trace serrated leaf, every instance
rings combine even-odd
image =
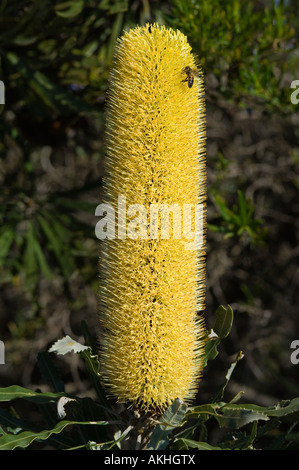
[[[84,422],[76,421],[61,421],[53,428],[49,430],[44,430],[39,432],[27,431],[22,432],[16,435],[7,434],[0,437],[0,450],[13,450],[17,448],[26,448],[36,440],[46,440],[53,434],[58,434],[62,432],[67,426],[72,425],[104,425],[108,424],[107,421],[88,421]]]
[[[296,397],[295,399],[278,402],[275,406],[265,407],[253,404],[244,404],[234,405],[235,408],[245,408],[243,409],[259,412],[264,414],[270,417],[282,417],[299,411],[299,397]]]
[[[239,394],[229,403],[217,403],[201,405],[188,408],[185,418],[198,419],[204,421],[213,416],[219,423],[220,427],[229,427],[234,429],[238,429],[248,423],[260,420],[266,421],[273,417],[279,418],[299,411],[299,396],[289,401],[283,402],[279,402],[276,406],[264,407],[253,404],[237,404],[233,401],[241,395]]]
[[[275,409],[268,409],[266,412],[268,416],[282,417],[299,411],[299,397],[297,397],[289,401],[280,402],[276,405]]]
[[[162,450],[166,448],[169,442],[168,437],[169,433],[182,424],[187,410],[187,406],[181,399],[177,398],[168,408],[163,415],[160,420],[161,424],[157,425],[154,429],[148,446],[148,450]]]
[[[56,341],[49,350],[49,352],[54,352],[60,355],[64,355],[71,352],[80,353],[89,349],[91,348],[89,346],[85,346],[74,340],[69,336],[67,334],[65,337],[61,339]]]
[[[219,413],[216,417],[220,427],[226,427],[234,429],[238,429],[242,427],[251,422],[258,420],[262,420],[266,421],[269,419],[266,414],[242,407],[242,404],[238,408],[234,405],[231,406],[229,405],[221,409],[222,412],[221,415]]]

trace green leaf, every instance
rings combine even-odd
[[[31,444],[36,440],[46,440],[53,434],[58,434],[62,432],[67,426],[72,425],[104,425],[108,424],[107,421],[88,421],[84,422],[76,421],[61,421],[53,428],[49,430],[44,430],[40,432],[26,431],[20,433],[16,435],[7,434],[1,437],[0,438],[0,450],[12,450],[16,448],[23,448],[27,447]]]
[[[110,450],[114,449],[118,451],[120,448],[121,450],[120,442],[130,433],[131,429],[130,425],[124,431],[118,430],[114,435],[114,440],[106,441],[107,442],[99,441],[102,443],[98,444],[94,441],[89,441],[85,447],[89,450]]]
[[[8,252],[13,241],[15,237],[15,233],[14,232],[11,228],[7,228],[1,233],[0,240],[0,265],[2,265]]]
[[[225,377],[225,381],[221,386],[215,396],[213,400],[214,403],[219,402],[223,397],[225,389],[237,364],[240,360],[244,357],[242,352],[240,351],[237,355],[235,360],[232,363],[229,368]]]
[[[37,262],[35,254],[34,246],[35,242],[34,229],[33,225],[31,221],[28,221],[27,224],[26,240],[26,244],[24,256],[24,264],[28,278],[31,279],[36,275],[38,270],[37,267]]]
[[[275,406],[267,407],[263,407],[258,405],[252,404],[244,404],[234,405],[234,408],[241,408],[262,413],[270,417],[276,417],[280,418],[299,411],[299,397],[296,397],[295,399],[278,402]]]
[[[233,321],[233,311],[229,305],[228,305],[226,309],[223,306],[219,306],[216,312],[216,317],[214,325],[212,329],[207,332],[205,340],[205,351],[203,363],[203,367],[205,367],[208,361],[214,359],[218,354],[217,348],[219,344],[221,339],[227,337],[231,329]]]
[[[35,402],[40,404],[45,403],[52,402],[56,402],[60,397],[64,395],[63,393],[40,392],[36,392],[32,390],[28,389],[22,387],[17,385],[13,385],[8,387],[0,388],[0,402],[5,402],[20,398]]]
[[[72,339],[70,336],[66,335],[65,337],[61,339],[56,341],[49,350],[49,352],[56,352],[57,354],[64,355],[71,352],[80,353],[90,348],[89,346],[85,346]]]
[[[5,426],[7,432],[4,434],[15,435],[20,433],[20,431],[30,431],[36,433],[43,431],[43,427],[19,418],[5,410],[0,409],[0,423]],[[60,434],[59,439],[54,435],[47,441],[56,447],[61,448],[65,448],[69,447],[73,445],[73,441],[69,435],[64,434]],[[51,406],[52,414],[54,411],[53,422],[52,418],[50,428],[55,426],[57,422],[57,415]],[[50,407],[50,403],[42,403],[41,410],[43,411],[49,407]]]
[[[80,14],[82,11],[84,7],[84,2],[83,0],[79,0],[77,1],[67,1],[57,5],[55,5],[55,13],[59,16],[65,18],[72,18]]]
[[[216,417],[217,415],[217,410],[221,407],[217,404],[203,404],[205,405],[200,405],[193,407],[188,408],[185,417],[187,419],[191,418],[192,419],[200,419],[201,421],[205,421],[209,419],[212,416]]]
[[[36,217],[41,227],[49,242],[49,249],[51,249],[55,255],[56,258],[60,265],[65,277],[68,277],[71,273],[71,266],[68,265],[61,241],[61,240],[48,221],[40,214]]]
[[[217,335],[212,332],[214,331],[209,331],[206,338],[205,349],[203,364],[203,367],[205,367],[208,361],[216,358],[218,354],[217,346],[219,345],[220,341],[220,340]]]
[[[55,115],[60,116],[71,112],[75,112],[79,115],[86,113],[93,115],[97,115],[98,112],[96,108],[73,94],[69,89],[55,83],[48,77],[38,70],[32,68],[24,59],[12,52],[8,52],[6,58],[15,69],[17,73],[21,75],[26,82],[26,86],[29,86],[36,96],[43,101],[45,108]]]
[[[220,339],[227,337],[231,329],[233,321],[233,312],[232,308],[228,305],[226,309],[222,306],[219,306],[216,312],[216,318],[215,323],[213,329],[214,331]]]
[[[297,397],[289,401],[283,401],[278,403],[274,409],[272,408],[266,410],[268,416],[282,417],[299,411],[299,397]]]
[[[178,449],[180,450],[194,448],[201,450],[223,450],[222,448],[215,446],[213,446],[205,442],[199,442],[189,439],[184,438],[180,438],[176,440],[175,439],[175,444]]]
[[[236,429],[238,429],[251,422],[258,420],[263,420],[267,421],[269,419],[265,413],[258,412],[252,409],[245,408],[240,405],[240,407],[236,407],[236,405],[227,405],[221,409],[222,413],[215,416],[218,422],[220,427],[226,427]]]
[[[247,221],[250,220],[251,215],[251,211],[249,210],[252,208],[247,208],[246,204],[246,201],[243,193],[241,192],[243,191],[238,190],[238,201],[239,205],[240,219],[241,225],[246,225]],[[247,210],[247,209],[248,209],[248,213]]]
[[[257,435],[258,421],[254,421],[253,424],[251,432],[248,438],[244,444],[243,443],[242,449],[252,449],[253,447],[253,443]]]
[[[24,264],[26,269],[26,273],[29,280],[33,280],[38,275],[39,271],[48,279],[52,279],[53,277],[51,270],[47,262],[39,242],[38,239],[38,234],[33,222],[29,220],[27,223],[27,231],[25,237],[25,243]]]
[[[30,431],[36,433],[43,431],[43,427],[34,423],[29,422],[23,419],[18,418],[13,414],[3,409],[0,409],[0,424],[4,425],[7,431],[3,434],[18,434],[22,431]],[[69,435],[64,434],[60,434],[59,439],[54,435],[50,438],[48,442],[56,447],[61,448],[67,448],[73,445],[73,441]],[[57,422],[57,414],[54,412],[54,420],[49,427],[50,428],[54,427]],[[51,404],[44,404],[40,407],[43,412]],[[53,409],[51,406],[51,410],[54,411]]]
[[[100,400],[101,404],[105,407],[106,411],[110,417],[113,417],[113,413],[109,405],[106,397],[105,392],[101,384],[99,375],[100,367],[99,359],[97,354],[93,354],[90,347],[80,353],[80,354],[83,359],[84,360],[94,388],[96,391],[97,395]]]
[[[44,276],[48,279],[52,279],[53,275],[44,255],[40,245],[37,239],[35,237],[32,242],[33,244],[33,249],[41,271]]]
[[[187,410],[187,406],[181,399],[177,398],[168,408],[163,415],[160,420],[160,424],[154,428],[147,450],[162,450],[166,448],[169,442],[168,437],[169,433],[182,424],[185,414]]]
[[[221,427],[227,427],[237,429],[251,422],[262,420],[267,421],[270,417],[280,418],[299,411],[299,397],[293,398],[295,399],[279,402],[276,406],[264,407],[253,404],[236,404],[235,401],[240,395],[239,393],[230,403],[221,403],[206,404],[188,408],[185,416],[185,420],[192,419],[200,419],[202,422],[212,417],[216,419]]]

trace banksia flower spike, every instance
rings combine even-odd
[[[205,112],[203,78],[186,38],[182,33],[153,24],[129,30],[117,43],[107,99],[106,116],[106,151],[103,202],[102,217],[98,229],[103,228],[100,263],[100,322],[102,329],[100,340],[100,360],[103,379],[111,394],[121,402],[128,402],[143,410],[163,409],[178,397],[188,401],[194,397],[202,367],[204,325],[202,318],[205,290],[205,214],[206,184],[205,149]],[[169,222],[167,234],[162,228],[166,218]],[[169,208],[167,218],[161,208]]]

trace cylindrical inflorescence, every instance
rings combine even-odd
[[[204,308],[205,282],[206,171],[205,154],[205,110],[203,76],[185,36],[180,32],[155,24],[135,28],[124,34],[117,44],[110,78],[106,110],[106,151],[103,190],[103,203],[113,209],[106,218],[106,238],[101,241],[99,315],[101,327],[99,355],[103,380],[112,394],[121,402],[130,402],[142,409],[163,409],[178,397],[188,401],[194,396],[201,373],[204,343],[203,338],[204,330],[202,312]]]

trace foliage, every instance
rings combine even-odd
[[[87,172],[84,179],[73,184],[53,184],[45,191],[41,188],[40,179],[44,169],[43,162],[60,158],[59,149],[62,145],[84,163],[88,161],[87,153],[93,153],[97,165],[102,155],[102,144],[95,144],[95,133],[102,133],[104,96],[115,41],[122,31],[137,23],[142,24],[152,18],[179,28],[187,35],[201,61],[207,77],[207,95],[214,103],[219,93],[229,102],[233,100],[248,109],[263,107],[263,113],[282,112],[288,114],[292,109],[288,91],[282,84],[283,74],[290,63],[287,59],[294,47],[294,28],[282,2],[274,2],[263,9],[254,7],[252,2],[215,2],[186,0],[174,0],[170,8],[153,1],[152,8],[139,5],[132,7],[127,0],[75,1],[54,4],[46,0],[36,2],[3,1],[1,5],[1,79],[5,82],[6,105],[0,125],[3,138],[0,146],[3,156],[3,191],[1,197],[0,265],[4,270],[1,280],[25,282],[25,289],[34,289],[40,275],[51,279],[56,271],[66,279],[90,256],[85,239],[93,241],[93,233],[89,223],[83,223],[80,217],[82,209],[93,218],[95,205],[86,200],[86,193],[99,185],[99,180]],[[261,222],[254,219],[254,205],[240,199],[244,191],[239,189],[239,215],[229,206],[232,195],[218,186],[214,200],[221,223],[211,223],[210,228],[224,232],[228,236],[240,236],[246,231],[252,241],[263,237],[264,231],[260,230]],[[211,88],[208,79],[213,74],[217,84]],[[11,153],[16,154],[17,162],[9,163]],[[85,137],[80,137],[82,128],[89,128]]]
[[[86,199],[86,194],[100,185],[100,174],[94,173],[88,162],[90,154],[98,167],[102,154],[102,141],[96,142],[97,135],[102,134],[104,97],[115,41],[124,28],[128,28],[137,20],[147,17],[146,11],[133,9],[129,18],[124,15],[128,10],[128,0],[105,1],[76,1],[57,3],[44,0],[34,2],[20,1],[2,1],[0,13],[1,29],[0,53],[1,57],[0,77],[5,84],[6,106],[2,110],[0,151],[2,155],[2,180],[4,187],[0,200],[0,265],[3,270],[2,282],[16,281],[16,276],[25,289],[35,290],[40,275],[52,280],[55,275],[61,275],[66,279],[87,260],[95,249],[93,225],[95,204]],[[65,149],[66,154],[73,153],[77,164],[84,168],[84,178],[68,174],[61,160],[61,148]],[[85,221],[80,216],[83,210],[85,214]],[[88,129],[85,136],[81,133],[83,129]]]
[[[7,105],[1,122],[2,152],[4,143],[15,153],[20,154],[21,163],[11,170],[6,162],[4,174],[4,190],[1,196],[1,242],[0,261],[5,273],[4,280],[19,275],[33,288],[40,274],[51,279],[55,270],[67,279],[88,254],[83,239],[92,239],[92,231],[75,216],[83,209],[92,215],[95,207],[79,197],[98,184],[90,175],[77,187],[74,200],[74,188],[52,191],[42,195],[38,184],[43,151],[37,147],[36,133],[42,132],[40,138],[42,146],[49,145],[47,141],[50,136],[53,153],[61,145],[66,145],[79,156],[85,156],[90,142],[81,142],[77,135],[67,140],[67,133],[83,125],[102,126],[104,93],[116,38],[136,21],[143,23],[150,15],[162,18],[155,3],[152,11],[140,10],[140,18],[138,12],[129,10],[128,1],[100,2],[78,0],[54,5],[47,0],[39,2],[1,2],[1,77],[5,83]],[[229,102],[232,98],[247,106],[263,106],[264,112],[274,112],[278,104],[280,110],[289,114],[291,105],[281,81],[286,65],[285,54],[290,54],[294,45],[292,38],[293,32],[281,3],[274,2],[272,7],[255,10],[251,2],[228,1],[223,9],[223,2],[200,2],[175,0],[168,18],[169,23],[185,32],[199,55],[206,73],[213,73],[219,82],[215,90],[206,89],[212,98],[219,91]],[[218,214],[224,225],[210,224],[230,235],[241,235],[245,230],[253,240],[258,237],[260,224],[251,219],[255,207],[246,205],[249,222],[236,220],[227,205],[226,198],[218,189],[215,200]],[[279,66],[280,74],[277,78],[275,72]],[[243,204],[239,215],[245,214]],[[99,159],[102,149],[96,149]],[[8,151],[3,164],[10,157]]]
[[[140,449],[143,444],[133,437],[138,421],[135,415],[117,413],[101,388],[98,357],[87,342],[90,337],[86,324],[83,324],[87,345],[80,344],[68,337],[58,340],[47,352],[39,354],[38,361],[41,373],[54,392],[44,392],[31,390],[15,385],[5,388],[0,388],[0,402],[10,404],[10,411],[4,408],[0,409],[0,450],[10,450],[20,448],[35,449],[38,442],[56,449],[75,449],[84,448],[88,450],[127,449]],[[149,450],[162,450],[169,449],[182,451],[187,449],[210,450],[298,449],[298,428],[299,398],[281,401],[274,406],[263,407],[248,403],[238,403],[242,397],[241,392],[228,402],[224,401],[225,389],[237,364],[244,355],[239,352],[230,366],[223,383],[209,403],[192,406],[188,406],[178,397],[160,417],[149,414],[148,419],[151,423],[151,431],[143,448]],[[55,369],[51,353],[64,354],[79,354],[83,359],[97,392],[97,399],[78,397],[64,393],[62,382]],[[229,335],[233,320],[232,308],[220,306],[217,311],[215,323],[213,329],[207,332],[205,363],[217,357],[219,342]],[[28,422],[14,412],[13,402],[18,399],[26,400],[39,409],[45,421],[45,425],[39,425],[35,422]],[[223,432],[218,442],[211,444],[207,425],[214,420]]]
[[[97,246],[94,235],[94,211],[99,199],[103,145],[104,104],[108,73],[116,39],[124,29],[153,20],[179,29],[186,34],[204,68],[208,117],[208,179],[209,203],[208,292],[207,321],[212,324],[214,308],[223,297],[234,303],[237,316],[232,344],[248,344],[244,360],[239,353],[229,367],[224,381],[213,398],[177,413],[177,402],[172,405],[152,436],[151,446],[165,445],[177,449],[298,448],[297,400],[277,400],[277,406],[260,406],[244,403],[242,391],[231,400],[223,401],[223,395],[233,373],[250,357],[243,382],[250,382],[253,375],[257,390],[274,396],[299,395],[297,376],[282,362],[282,342],[297,334],[298,284],[296,278],[298,255],[298,124],[294,115],[297,109],[290,101],[290,84],[298,72],[298,2],[294,1],[174,0],[167,2],[71,0],[67,2],[3,0],[0,7],[1,34],[0,43],[0,79],[4,81],[6,104],[0,106],[0,178],[2,189],[0,197],[0,339],[5,340],[7,360],[19,364],[19,383],[23,380],[24,362],[33,362],[33,341],[41,334],[45,346],[54,328],[62,330],[63,311],[87,315],[88,296],[75,287],[75,302],[70,292],[75,276],[81,274],[83,285],[97,290],[96,268]],[[63,383],[54,366],[53,353],[39,352],[38,364],[53,392],[39,392],[16,386],[1,389],[1,444],[4,448],[52,445],[58,448],[118,448],[125,445],[129,426],[127,418],[111,411],[100,384],[94,348],[78,352],[98,396],[97,401],[66,394],[67,377]],[[224,349],[228,343],[215,325],[216,337],[212,331],[206,349],[206,362],[215,368],[220,339]],[[43,423],[30,422],[13,408],[20,404],[42,415]],[[57,406],[60,397],[75,398],[76,402],[66,402],[67,418],[57,418]],[[67,306],[56,298],[55,285],[61,283]],[[181,426],[171,432],[170,420],[179,418]],[[21,291],[28,300],[28,312],[19,300]],[[256,361],[260,364],[261,376],[251,374]],[[11,382],[12,367],[0,380]],[[214,429],[220,429],[222,438],[212,440]],[[106,422],[116,421],[113,434]],[[213,380],[207,376],[208,388],[214,390]],[[229,309],[225,309],[229,326],[232,318]],[[22,347],[29,337],[30,351]],[[52,299],[46,309],[47,295]]]
[[[37,2],[2,2],[1,11],[2,30],[0,48],[1,58],[1,77],[5,83],[7,105],[0,125],[3,138],[1,150],[4,154],[4,141],[9,150],[3,157],[4,190],[1,196],[0,262],[4,270],[3,280],[11,280],[17,275],[26,283],[26,288],[35,286],[39,275],[51,278],[55,271],[67,278],[90,254],[86,249],[86,238],[92,241],[93,235],[90,225],[78,220],[78,215],[84,209],[92,218],[95,206],[87,202],[85,193],[100,184],[90,174],[74,187],[55,187],[44,192],[40,190],[41,162],[56,154],[61,144],[87,163],[87,152],[93,152],[98,163],[102,154],[102,147],[94,143],[94,132],[102,132],[104,94],[115,41],[121,32],[137,22],[141,24],[152,18],[179,28],[186,33],[201,61],[207,77],[207,97],[215,102],[219,92],[228,102],[232,100],[251,110],[262,107],[264,113],[283,112],[287,114],[292,111],[288,90],[282,85],[283,74],[291,62],[287,60],[295,46],[292,19],[282,2],[274,2],[263,9],[254,7],[252,2],[219,2],[174,0],[163,18],[163,8],[153,1],[152,9],[130,8],[127,0],[108,2],[104,0],[100,2],[75,0],[70,2],[53,4],[47,0]],[[252,241],[263,238],[262,222],[254,219],[254,204],[246,202],[243,189],[239,190],[239,213],[229,208],[232,195],[218,186],[214,200],[221,223],[211,223],[210,228],[224,232],[228,236],[240,236],[246,231]],[[11,151],[20,156],[16,166],[6,164]],[[83,142],[75,132],[82,127],[91,128]],[[217,84],[211,88],[208,79],[213,74]],[[50,155],[44,155],[50,143]],[[39,142],[35,139],[40,131]]]
[[[285,54],[290,54],[295,47],[294,28],[290,23],[292,19],[291,12],[283,1],[272,1],[257,5],[252,2],[240,2],[236,0],[232,0],[224,4],[219,0],[212,2],[205,1],[197,2],[193,0],[174,0],[173,22],[178,28],[187,33],[198,54],[206,72],[213,72],[218,80],[214,92],[220,92],[229,100],[238,100],[244,106],[263,106],[264,113],[273,113],[277,108],[281,112],[293,112],[288,92],[285,88],[280,86],[287,66]]]
[[[266,233],[265,227],[262,227],[262,221],[254,218],[254,206],[251,200],[246,200],[242,191],[238,190],[238,205],[235,204],[232,209],[228,207],[224,198],[217,194],[215,196],[215,205],[217,206],[219,213],[219,220],[217,224],[209,224],[209,229],[216,231],[223,232],[226,238],[234,237],[236,238],[241,237],[244,233],[248,235],[252,242],[261,241],[264,237]]]
[[[174,0],[170,23],[186,33],[202,64],[206,78],[206,92],[209,105],[219,106],[219,100],[224,99],[232,105],[233,103],[246,110],[249,118],[260,110],[263,120],[277,113],[285,117],[294,113],[294,107],[290,100],[290,89],[286,82],[286,74],[289,73],[295,80],[298,63],[295,52],[297,41],[295,33],[296,24],[291,2],[276,1],[262,2],[241,2],[234,0],[224,3],[219,0],[214,1]],[[208,188],[216,210],[215,218],[208,228],[222,233],[227,237],[233,237],[236,241],[246,233],[249,242],[263,241],[267,231],[263,220],[256,220],[254,214],[256,209],[253,201],[247,200],[245,193],[249,181],[245,178],[229,181],[230,163],[223,155],[220,146],[216,163],[219,172],[214,183]],[[228,106],[228,113],[234,112],[232,107]]]

